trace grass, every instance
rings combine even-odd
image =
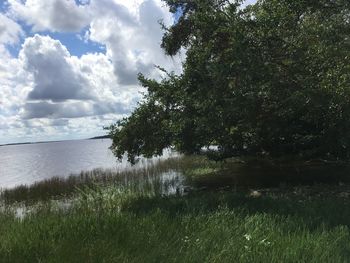
[[[127,198],[121,199],[118,195],[107,197],[101,202],[96,195],[85,204],[83,200],[68,211],[57,210],[49,206],[44,206],[35,213],[21,220],[16,219],[9,213],[1,215],[0,234],[1,232],[0,255],[3,262],[232,262],[232,258],[237,262],[348,262],[350,257],[349,204],[339,199],[324,201],[317,200],[298,202],[291,200],[277,200],[266,197],[257,199],[226,192],[198,194],[180,197],[139,196],[130,194]]]
[[[112,185],[119,187],[126,187],[130,189],[139,190],[143,189],[146,191],[151,190],[148,188],[157,188],[158,191],[162,191],[162,187],[167,187],[164,182],[160,182],[160,176],[169,171],[181,171],[195,168],[203,163],[202,158],[194,157],[183,158],[179,157],[176,157],[165,160],[161,160],[151,163],[144,167],[139,169],[119,170],[109,170],[97,169],[90,171],[83,171],[79,174],[69,176],[68,178],[56,177],[38,182],[31,185],[21,185],[11,189],[3,189],[0,193],[0,199],[7,204],[11,204],[17,202],[24,202],[30,204],[40,201],[47,201],[53,199],[63,199],[70,198],[79,192],[79,189],[88,187],[91,188]]]
[[[135,183],[140,173],[135,171],[127,175],[121,180],[114,174],[105,181],[95,178],[94,183],[81,185],[68,194],[72,205],[66,208],[57,204],[53,197],[30,205],[31,212],[23,218],[16,217],[16,203],[5,204],[0,216],[0,262],[350,262],[350,201],[348,197],[333,194],[333,187],[329,195],[307,194],[295,194],[295,186],[283,191],[267,191],[258,197],[250,196],[248,191],[219,190],[215,188],[209,188],[204,191],[191,191],[185,195],[176,192],[172,195],[165,195],[160,189],[164,181],[154,179],[160,174],[155,172],[178,168],[190,176],[190,181],[200,178],[221,176],[212,172],[216,163],[208,163],[199,158],[183,158],[168,161],[141,173],[143,179]],[[152,173],[152,184],[141,184],[142,180],[146,180]],[[321,192],[330,187],[318,185],[317,192]],[[25,199],[21,193],[11,199]],[[37,188],[27,187],[28,191],[38,192]],[[297,188],[304,190],[314,187]],[[128,176],[127,183],[123,180]]]

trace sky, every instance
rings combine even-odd
[[[161,0],[0,0],[0,144],[17,142],[61,140],[87,138],[105,134],[103,128],[128,115],[137,105],[143,91],[137,81],[137,73],[141,72],[148,77],[159,79],[162,73],[154,66],[159,65],[169,71],[181,73],[181,63],[186,55],[182,53],[172,58],[166,56],[160,46],[163,32],[159,24],[160,19],[168,26],[172,25],[176,19]],[[248,0],[247,4],[255,1]]]

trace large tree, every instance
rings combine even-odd
[[[279,158],[287,155],[302,159],[319,158],[348,160],[350,155],[350,0],[262,0],[245,8],[241,7],[241,1],[217,0],[166,0],[171,12],[180,14],[178,21],[165,31],[161,46],[170,57],[181,51],[186,53],[182,75],[168,74],[159,82],[139,74],[140,84],[149,91],[130,117],[124,119],[109,127],[113,141],[112,149],[119,159],[127,152],[129,161],[134,162],[136,157],[142,155],[148,157],[161,154],[163,149],[172,146],[182,153],[198,153],[205,147],[216,145],[219,150],[207,153],[213,158],[222,159],[237,156],[254,156]]]

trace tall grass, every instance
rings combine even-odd
[[[179,156],[146,164],[142,167],[137,169],[115,170],[97,169],[90,171],[83,171],[79,174],[73,174],[67,178],[55,177],[35,183],[31,185],[21,185],[11,189],[3,189],[0,193],[0,199],[9,204],[16,202],[21,202],[32,203],[38,201],[44,201],[52,199],[56,199],[69,198],[78,192],[82,188],[93,188],[103,186],[108,186],[112,185],[120,187],[136,189],[140,191],[147,191],[152,189],[161,193],[175,190],[170,188],[176,188],[179,178],[177,173],[200,165],[203,161],[201,157],[193,157],[183,158]]]
[[[108,190],[104,193],[89,193],[89,197],[67,210],[56,210],[49,206],[45,206],[21,220],[14,219],[11,213],[0,215],[0,254],[1,262],[348,262],[350,257],[350,237],[349,226],[350,210],[348,204],[339,199],[325,201],[315,200],[299,202],[288,199],[277,200],[265,197],[259,199],[228,192],[198,193],[185,196],[145,196],[131,192],[119,193]]]
[[[311,195],[311,191],[328,192],[328,186],[306,187],[307,194],[296,194],[294,188],[277,191],[268,191],[260,196],[250,196],[247,192],[233,191],[229,189],[216,188],[212,191],[192,191],[185,194],[176,188],[180,180],[176,175],[175,171],[183,173],[189,182],[199,185],[205,183],[214,184],[208,178],[226,181],[230,172],[236,173],[227,166],[209,162],[200,157],[172,158],[138,170],[118,171],[106,171],[98,170],[65,179],[54,179],[27,187],[3,191],[2,196],[7,202],[0,214],[0,262],[270,262],[350,262],[350,200],[348,195],[332,195],[333,188],[327,196]],[[18,217],[17,207],[14,201],[31,201],[32,205],[27,207],[30,211],[23,217]],[[54,199],[69,198],[69,206],[64,206]],[[340,190],[345,191],[345,186]]]

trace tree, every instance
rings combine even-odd
[[[322,158],[348,161],[350,154],[350,2],[345,0],[260,0],[255,4],[242,9],[240,1],[218,0],[165,0],[171,12],[182,12],[179,20],[164,32],[162,47],[168,55],[173,56],[182,49],[186,50],[186,59],[183,64],[183,74],[167,73],[167,77],[158,82],[139,74],[139,81],[148,91],[136,110],[128,117],[111,126],[110,133],[113,139],[112,149],[119,159],[127,152],[130,161],[134,162],[136,157],[142,155],[148,157],[161,154],[163,149],[173,145],[179,152],[190,154],[199,153],[203,147],[218,146],[218,150],[206,152],[214,159],[223,159],[236,156],[250,156],[278,158],[288,155],[299,159]]]

